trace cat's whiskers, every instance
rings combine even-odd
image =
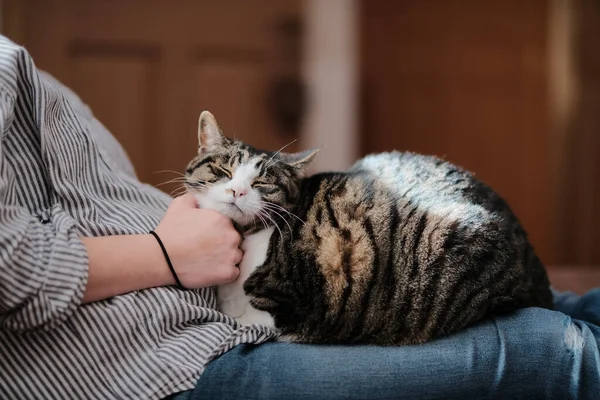
[[[171,183],[183,182],[185,179],[185,175],[182,173],[177,171],[171,170],[163,170],[159,171],[153,172],[153,174],[164,173],[169,173],[177,175],[176,177],[172,179],[165,182],[160,183],[154,186],[157,187],[157,188]]]
[[[264,226],[266,230],[267,228],[268,230],[268,225],[264,219],[260,214],[255,214],[255,216],[259,218]]]
[[[172,197],[178,197],[184,194],[188,190],[186,186],[185,185],[181,185],[175,189],[169,194],[171,198]]]
[[[178,171],[170,170],[163,170],[159,171],[153,172],[153,174],[164,173],[173,173],[181,176],[185,176],[184,174]]]
[[[282,214],[279,213],[282,211],[286,211],[284,210],[278,209],[268,205],[263,205],[263,209],[270,212],[274,213],[278,215],[285,221],[289,224],[287,221],[287,217],[286,219]]]
[[[293,233],[291,226],[285,217],[278,212],[273,209],[268,210],[278,215],[286,224],[287,225],[289,230],[290,230],[290,233]]]
[[[256,226],[256,215],[253,215],[252,218],[252,227],[255,228]]]
[[[257,202],[253,202],[248,206],[252,208],[253,209],[249,212],[252,214],[253,218],[253,223],[255,223],[256,216],[260,219],[262,223],[266,230],[268,228],[268,224],[267,223],[261,215],[261,206],[260,201]]]
[[[177,197],[186,193],[187,192],[198,192],[200,188],[200,190],[206,190],[210,189],[213,185],[206,184],[202,183],[185,181],[181,186],[173,190],[170,195],[172,197]]]
[[[278,226],[276,222],[269,214],[262,211],[261,210],[260,214],[267,219],[270,220],[275,227],[278,231],[280,235],[280,237],[283,241],[283,234],[281,230]]]
[[[275,209],[271,208],[265,206],[264,208],[278,215],[287,225],[290,231],[290,233],[293,233],[293,231],[291,227],[286,218],[277,211]]]
[[[259,217],[265,228],[266,229],[268,229],[269,225],[267,221],[265,219],[261,214],[257,214],[258,218]]]
[[[269,168],[269,167],[274,164],[269,163],[273,160],[274,156],[275,157],[283,150],[297,141],[299,139],[294,139],[294,140],[287,144],[281,148],[275,153],[273,155],[267,162],[267,167],[266,165],[265,169]],[[278,161],[277,159],[276,161]]]
[[[270,167],[275,165],[281,162],[281,160],[274,160],[274,161],[270,163],[270,164],[265,167],[265,170]]]
[[[158,189],[158,187],[173,183],[181,183],[185,182],[185,177],[177,177],[170,180],[160,183],[154,186],[157,187]]]
[[[290,216],[295,218],[299,221],[304,225],[306,225],[306,222],[293,213],[287,210],[283,207],[277,204],[267,201],[263,201],[263,205],[265,208],[270,207],[274,207],[277,209],[286,213]]]

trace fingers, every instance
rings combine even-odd
[[[237,248],[240,248],[243,240],[243,238],[237,231],[236,233],[236,241],[235,243]]]
[[[226,276],[224,278],[226,282],[232,282],[238,279],[238,278],[240,274],[240,269],[235,267],[234,268],[230,268],[227,272]]]
[[[235,253],[233,255],[233,260],[229,261],[222,265],[217,268],[218,274],[218,280],[217,284],[224,284],[232,282],[238,279],[241,273],[240,269],[238,265],[241,261],[243,256],[243,251],[239,249],[235,249]]]
[[[236,256],[234,262],[235,260],[235,265],[239,265],[243,257],[244,252],[240,249],[237,249],[236,252]]]
[[[227,224],[229,225],[228,228],[227,236],[226,237],[229,243],[237,248],[239,248],[241,245],[243,239],[241,235],[238,231],[233,229],[234,226],[232,224],[228,219]]]
[[[233,220],[231,220],[232,222],[233,227],[237,232],[240,236],[240,237],[244,234],[242,226],[240,224]]]

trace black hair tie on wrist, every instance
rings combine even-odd
[[[175,280],[176,284],[176,286],[180,289],[185,290],[186,288],[182,285],[172,264],[169,257],[166,249],[158,235],[153,231],[148,232],[153,235],[156,239],[161,248],[168,265],[169,268]]]

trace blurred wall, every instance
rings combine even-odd
[[[562,151],[561,178],[559,185],[561,191],[560,216],[560,229],[565,249],[565,258],[577,264],[600,264],[600,212],[598,208],[600,199],[600,2],[595,0],[574,0],[567,3],[572,5],[571,20],[571,29],[573,73],[575,77],[572,82],[573,102],[565,116],[562,127],[564,134],[559,147]]]
[[[404,1],[366,0],[361,2],[361,121],[360,132],[362,153],[397,149],[437,155],[473,171],[476,176],[491,186],[505,198],[522,222],[542,260],[547,264],[600,265],[600,213],[596,210],[600,199],[600,53],[600,2],[593,0],[528,0],[481,1],[475,0],[432,1],[408,0]]]
[[[398,150],[436,155],[467,169],[493,188],[504,198],[522,221],[542,259],[548,262],[556,261],[556,226],[552,212],[555,208],[549,150],[553,139],[549,133],[548,82],[548,18],[550,6],[547,0],[519,0],[485,1],[474,0],[428,1],[409,0],[397,2],[381,0],[362,1],[362,52],[363,101],[362,152]]]
[[[306,49],[303,62],[303,72],[308,91],[307,115],[304,124],[302,148],[322,148],[311,167],[313,171],[346,169],[355,161],[359,152],[359,107],[358,98],[359,76],[359,16],[360,0],[306,0],[304,6],[305,41],[304,45]]]

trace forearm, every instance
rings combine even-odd
[[[173,279],[158,243],[150,234],[145,235],[130,235],[81,238],[88,252],[89,265],[88,280],[82,303],[87,303],[102,300],[114,296],[137,290],[173,284]]]

